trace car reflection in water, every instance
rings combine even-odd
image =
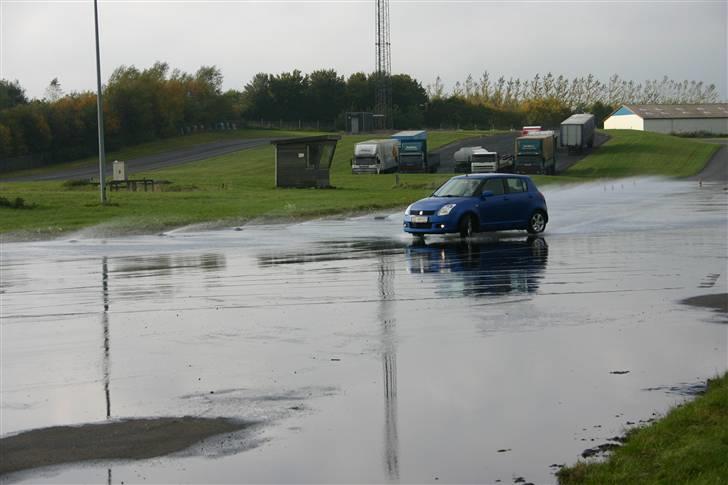
[[[448,273],[458,277],[447,280],[446,285],[449,289],[462,285],[462,292],[467,296],[519,293],[531,293],[537,291],[547,264],[548,246],[544,238],[530,237],[524,240],[504,239],[491,239],[483,241],[441,241],[424,244],[414,244],[406,248],[409,271],[413,273]]]

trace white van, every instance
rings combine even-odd
[[[352,174],[372,173],[393,172],[398,170],[399,141],[392,139],[383,139],[379,140],[369,140],[355,144],[354,156],[352,160]]]

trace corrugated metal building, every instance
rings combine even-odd
[[[663,104],[623,105],[608,117],[604,122],[604,129],[630,129],[670,134],[671,133],[692,133],[705,132],[715,134],[728,134],[728,103],[718,103],[714,104],[687,104],[669,105]]]

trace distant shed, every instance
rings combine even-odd
[[[661,104],[635,104],[623,105],[609,116],[604,122],[604,129],[630,129],[668,134],[673,133],[695,133],[704,132],[718,135],[723,134],[728,134],[728,103],[717,103],[713,104],[677,104],[673,105]]]
[[[370,112],[346,112],[346,131],[351,134],[368,133],[374,131],[374,114]]]
[[[342,137],[338,135],[324,135],[320,136],[291,138],[275,140],[271,142],[275,147],[275,179],[276,187],[312,188],[323,188],[330,187],[330,170],[337,142]]]

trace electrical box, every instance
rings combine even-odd
[[[125,166],[125,162],[117,160],[113,162],[113,181],[126,181],[127,179],[126,171]]]

